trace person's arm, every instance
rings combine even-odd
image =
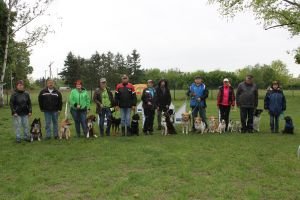
[[[205,86],[205,89],[203,94],[200,98],[202,99],[200,100],[204,100],[208,98],[209,92],[207,88]]]
[[[232,89],[232,102],[231,106],[233,106],[234,108],[235,104],[235,93],[233,87]]]
[[[167,100],[167,105],[170,106],[171,104],[172,98],[171,97],[171,93],[169,89],[166,89],[166,94],[167,98],[166,96]]]
[[[137,99],[135,89],[133,85],[132,88],[132,106],[135,107],[137,103]]]
[[[29,112],[29,115],[33,114],[32,113],[32,106],[31,99],[29,93],[25,93],[27,94],[27,104]]]
[[[96,105],[101,105],[101,102],[99,100],[99,89],[96,89],[93,94],[93,99],[94,103],[98,104]]]
[[[222,90],[220,86],[217,97],[217,105],[218,107],[221,103],[222,102],[221,97]]]
[[[62,96],[61,92],[58,91],[58,111],[61,111],[62,109],[63,102],[62,101]]]
[[[41,91],[40,92],[38,96],[38,100],[40,109],[42,112],[44,110],[43,105],[43,95],[42,97],[43,90]]]
[[[10,98],[10,107],[12,115],[17,114],[16,112],[15,105],[15,94],[13,93]]]
[[[284,94],[283,93],[282,91],[283,98],[282,96],[283,100],[283,111],[287,110],[286,109],[286,99]]]
[[[119,106],[120,96],[118,85],[116,86],[115,95],[115,105],[118,106]]]
[[[69,98],[70,106],[72,106],[76,108],[77,107],[77,103],[75,102],[74,91],[76,90],[73,89],[70,94]]]
[[[147,103],[146,100],[146,93],[145,95],[146,91],[145,93],[146,89],[144,89],[142,93],[141,99],[143,103]]]
[[[192,86],[188,87],[188,89],[186,93],[186,96],[191,97],[191,87]]]
[[[269,92],[267,92],[264,99],[264,108],[265,110],[269,110]]]
[[[259,107],[258,106],[258,89],[256,85],[255,88],[256,86],[255,92],[254,96],[255,94],[255,108]]]
[[[241,84],[239,84],[237,89],[236,96],[236,103],[239,108],[240,105],[240,96],[242,91]]]
[[[87,109],[90,110],[91,100],[89,95],[87,91],[86,94],[86,101]]]

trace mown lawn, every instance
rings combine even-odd
[[[73,138],[69,141],[55,141],[57,140],[16,144],[11,119],[9,108],[0,108],[0,199],[141,199],[260,199],[300,199],[299,181],[300,173],[300,162],[297,158],[296,151],[300,143],[300,134],[291,135],[273,134],[269,133],[267,113],[263,113],[261,125],[262,133],[254,134],[244,134],[204,135],[192,134],[188,136],[179,135],[163,137],[157,132],[152,136],[126,137],[107,137],[95,139],[79,139]],[[296,125],[300,123],[299,105],[299,96],[293,97],[288,95],[288,109],[286,113],[292,116]],[[217,114],[215,100],[208,100],[208,116]],[[42,117],[38,110],[35,93],[33,92],[34,116]],[[183,92],[178,92],[178,99],[174,104],[178,106],[184,102]],[[232,119],[238,119],[238,111],[232,111]]]

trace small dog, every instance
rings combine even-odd
[[[225,133],[226,127],[226,123],[224,119],[222,119],[218,126],[218,131],[217,132],[221,133],[219,134]]]
[[[185,112],[183,113],[182,114],[182,124],[181,122],[182,126],[182,133],[184,134],[188,134],[190,132],[191,122],[191,118],[190,113]]]
[[[113,116],[111,116],[111,124],[112,134],[113,136],[117,136],[119,133],[120,128],[121,118],[116,118]]]
[[[175,113],[172,108],[166,111],[167,112],[162,112],[162,120],[163,118],[165,122],[166,123],[162,124],[164,131],[164,135],[173,134],[177,134],[176,130],[173,124],[174,122],[174,117]]]
[[[30,134],[30,141],[33,142],[35,140],[41,141],[42,135],[41,129],[41,125],[40,118],[35,118],[32,123],[31,125]]]
[[[168,135],[168,129],[166,119],[166,117],[164,113],[162,113],[161,122],[162,130],[161,134],[164,136]]]
[[[136,135],[139,136],[139,122],[140,118],[139,113],[138,115],[137,113],[133,115],[132,118],[131,124],[130,131],[126,132],[129,133],[132,135]]]
[[[233,132],[241,132],[242,126],[241,127],[241,122],[239,121],[235,121],[234,125]]]
[[[208,126],[208,131],[209,133],[213,133],[217,132],[218,128],[218,124],[215,117],[213,116],[212,115],[209,119]]]
[[[194,120],[194,126],[197,132],[200,132],[201,134],[205,134],[204,133],[206,129],[206,125],[202,120],[202,118],[198,117],[197,116]]]
[[[294,127],[292,118],[289,116],[285,116],[287,117],[284,117],[285,122],[285,126],[283,131],[282,132],[282,133],[293,134],[294,134]]]
[[[234,125],[232,120],[230,120],[228,124],[228,129],[227,127],[228,132],[232,132],[230,133],[234,132]]]
[[[67,140],[71,137],[70,126],[71,124],[69,120],[68,119],[64,119],[61,123],[60,127],[59,136],[60,141],[62,138],[66,138]]]
[[[87,126],[88,131],[86,135],[86,139],[87,138],[91,137],[89,136],[97,138],[97,136],[94,132],[94,124],[96,121],[96,116],[94,115],[89,115],[86,120]]]
[[[264,111],[261,109],[256,109],[254,113],[253,124],[253,130],[256,132],[260,132],[260,127],[261,113]]]

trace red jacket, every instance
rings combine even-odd
[[[228,105],[233,106],[235,106],[235,95],[234,90],[232,86],[229,86],[229,92]],[[220,105],[222,105],[224,92],[224,86],[225,85],[221,86],[220,85],[217,99],[217,103],[218,107]]]
[[[121,83],[116,86],[115,97],[115,101],[116,105],[120,107],[121,108],[129,108],[133,106],[136,106],[137,100],[134,86],[130,83],[125,84]]]

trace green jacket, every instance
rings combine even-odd
[[[90,109],[90,98],[86,89],[82,88],[82,89],[80,92],[77,88],[73,89],[72,90],[69,97],[69,101],[71,108],[76,109],[77,109],[77,105],[80,105],[80,110],[83,110]]]

